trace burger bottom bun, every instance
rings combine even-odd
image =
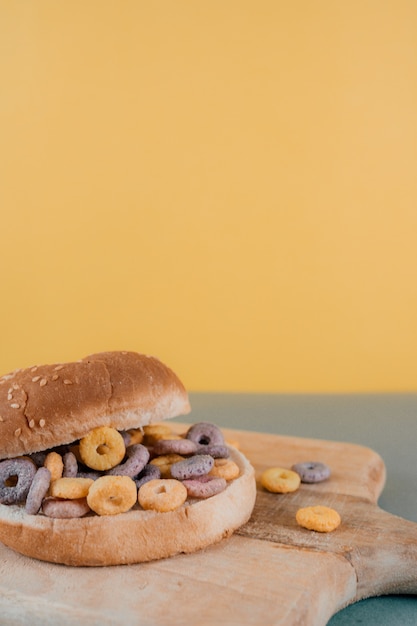
[[[181,553],[191,553],[207,547],[227,537],[249,520],[256,500],[256,486],[254,469],[244,455],[235,449],[231,449],[231,458],[240,466],[240,476],[228,484],[223,492],[205,500],[192,500],[174,511],[163,513],[141,510],[137,504],[129,513],[109,516],[90,515],[86,517],[74,519],[54,519],[41,515],[27,515],[23,506],[11,505],[0,505],[0,541],[17,552],[40,560],[74,566],[104,566],[139,563],[169,557]]]

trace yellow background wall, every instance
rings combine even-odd
[[[2,273],[0,311],[0,369],[3,374],[19,366],[77,358],[102,349],[133,349],[158,355],[179,373],[190,390],[313,392],[417,390],[416,368],[417,352],[417,3],[413,0],[113,0],[41,0],[15,2],[0,0],[0,257]]]

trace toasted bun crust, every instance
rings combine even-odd
[[[0,459],[10,458],[43,450],[63,444],[68,444],[84,436],[92,429],[98,426],[111,426],[120,430],[137,427],[188,413],[190,409],[187,392],[175,373],[156,358],[132,352],[118,352],[96,353],[76,362],[39,366],[18,370],[0,378]]]
[[[206,547],[229,536],[249,519],[255,502],[256,486],[253,468],[245,457],[235,449],[231,449],[231,457],[239,466],[241,475],[229,484],[223,492],[206,500],[187,503],[175,511],[164,513],[140,510],[138,505],[128,513],[111,516],[92,516],[76,519],[51,519],[42,515],[27,515],[23,507],[15,505],[0,505],[0,541],[24,555],[42,560],[74,566],[102,566],[137,563],[169,557],[179,553],[190,553]]]

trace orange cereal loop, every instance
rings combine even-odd
[[[77,478],[63,477],[52,482],[50,486],[50,495],[53,497],[63,499],[77,499],[86,497],[93,482],[93,479],[83,478]]]
[[[235,479],[239,476],[240,472],[238,465],[230,459],[223,458],[214,459],[214,464],[212,468],[209,473],[210,476],[224,478],[227,482]]]
[[[186,501],[188,493],[186,488],[183,483],[175,479],[154,479],[142,485],[139,490],[138,495],[138,501],[141,507],[146,510],[154,510],[162,513],[172,511],[180,507]]]
[[[105,471],[110,469],[121,463],[125,455],[126,449],[122,435],[116,429],[109,427],[97,427],[80,440],[79,447],[79,452],[83,463],[92,469],[100,471]]]
[[[172,465],[177,462],[184,460],[184,457],[178,454],[171,453],[173,454],[169,454],[158,456],[151,460],[150,463],[152,465],[156,465],[159,469],[161,473],[161,478],[171,478],[171,474],[170,470]]]
[[[110,515],[114,515],[126,512],[132,508],[137,500],[137,490],[135,482],[129,476],[118,476],[106,475],[95,480],[89,489],[87,497],[87,503],[91,510],[101,516]]]
[[[165,423],[156,423],[143,426],[144,437],[144,441],[146,445],[150,445],[154,444],[157,440],[167,438],[165,439],[170,439],[173,435],[172,431],[171,426]]]
[[[296,491],[299,488],[301,480],[299,474],[291,470],[278,467],[274,467],[266,470],[262,473],[260,480],[263,487],[267,490],[273,493],[288,493]]]
[[[309,530],[313,530],[319,532],[330,532],[336,529],[341,524],[341,518],[339,514],[336,510],[326,506],[318,505],[301,508],[296,512],[296,520],[299,525]]]
[[[142,429],[138,428],[139,429],[130,429],[126,432],[128,433],[130,437],[129,446],[137,444],[142,443],[142,442],[144,438],[144,433]]]
[[[56,480],[62,477],[64,466],[63,459],[61,455],[54,451],[49,452],[45,458],[44,465],[50,472],[51,476],[51,482]]]

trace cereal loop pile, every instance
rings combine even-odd
[[[22,457],[0,461],[0,504],[22,504],[27,514],[34,515],[38,514],[53,518],[77,518],[89,515],[110,516],[124,513],[135,508],[163,513],[177,509],[187,502],[212,497],[227,488],[228,482],[235,480],[240,474],[239,466],[229,458],[230,450],[219,427],[207,422],[202,422],[190,427],[184,435],[174,434],[169,424],[154,424],[122,432],[108,426],[95,428],[84,437],[67,446],[63,446]]]

